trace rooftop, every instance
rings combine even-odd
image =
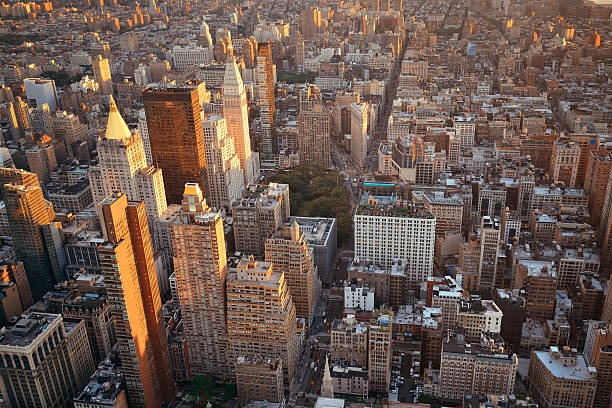
[[[43,336],[45,331],[54,323],[57,321],[61,322],[62,318],[60,314],[32,313],[24,313],[20,318],[13,326],[4,328],[0,335],[0,347],[7,346],[25,348],[35,342],[38,338]]]
[[[584,359],[577,356],[575,350],[566,350],[560,351],[556,346],[551,346],[548,351],[533,351],[532,358],[538,358],[542,363],[556,378],[560,378],[570,380],[595,381],[594,372],[595,368],[586,366]]]

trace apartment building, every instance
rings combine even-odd
[[[466,395],[483,394],[513,394],[516,374],[518,367],[518,359],[515,354],[510,355],[506,348],[503,340],[497,333],[483,333],[479,342],[468,342],[459,330],[443,341],[440,369],[440,397],[456,400],[462,400]]]
[[[500,333],[503,314],[497,305],[491,300],[482,300],[475,298],[476,299],[465,300],[461,301],[459,307],[457,314],[457,326],[465,329],[465,342],[477,342],[480,340],[482,333]]]

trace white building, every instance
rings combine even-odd
[[[138,131],[141,137],[146,158],[147,164],[151,165],[153,163],[150,142],[148,131],[148,127],[147,123],[145,110],[141,109],[139,112],[138,121]]]
[[[503,313],[495,303],[491,300],[473,300],[469,301],[461,301],[457,317],[457,326],[463,328],[465,332],[466,341],[478,341],[481,337],[482,333],[500,333]]]
[[[167,207],[162,170],[148,165],[142,141],[138,132],[130,133],[111,96],[109,116],[105,135],[98,139],[98,148],[99,166],[90,168],[89,174],[94,202],[99,203],[110,194],[117,191],[121,191],[127,195],[128,200],[137,201],[144,201],[148,218],[152,220],[162,215]]]
[[[355,258],[361,261],[369,261],[386,269],[391,269],[394,260],[404,259],[408,261],[410,273],[407,279],[415,284],[419,284],[431,276],[433,268],[436,219],[423,204],[411,202],[379,202],[375,200],[371,200],[358,206],[354,216]]]
[[[38,107],[46,103],[51,111],[55,111],[58,107],[57,91],[56,90],[55,82],[52,80],[36,78],[29,78],[23,80],[28,100],[35,100]]]
[[[218,209],[224,209],[229,212],[233,203],[241,198],[244,190],[244,185],[242,172],[240,168],[240,161],[235,151],[233,139],[228,135],[226,121],[222,116],[212,116],[202,121],[203,132],[206,154],[207,169],[209,188],[209,195],[210,205]]]
[[[197,65],[204,64],[206,65],[211,63],[214,59],[213,48],[206,48],[198,46],[175,46],[172,50],[172,56],[173,66],[177,69],[185,69]]]
[[[344,305],[345,309],[357,309],[369,311],[374,310],[374,289],[358,284],[352,284],[344,286]]]
[[[461,147],[471,148],[474,144],[474,140],[476,128],[476,124],[472,117],[456,116],[455,115],[454,120],[455,135],[461,140]]]

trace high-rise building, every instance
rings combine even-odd
[[[298,116],[298,141],[300,164],[321,166],[328,168],[331,166],[330,146],[331,124],[331,114],[321,101],[317,90],[309,86],[306,91],[300,91],[300,108]]]
[[[54,80],[37,78],[25,78],[23,82],[28,100],[32,100],[35,101],[35,106],[39,107],[47,103],[49,111],[54,111],[59,107],[57,94],[56,85]]]
[[[599,408],[604,408],[609,406],[612,392],[612,370],[610,369],[612,362],[612,335],[609,330],[609,323],[602,321],[590,321],[589,323],[584,350],[584,357],[586,365],[594,367],[597,371],[597,387],[593,406]]]
[[[145,108],[151,152],[154,165],[162,169],[167,200],[171,203],[181,203],[185,183],[199,183],[206,197],[208,193],[208,186],[205,147],[200,116],[201,110],[197,88],[161,87],[159,88],[149,88],[143,92],[143,100]]]
[[[590,151],[587,161],[587,165],[584,183],[584,189],[589,198],[588,207],[589,213],[591,217],[591,225],[598,226],[603,215],[602,212],[612,165],[612,154],[605,152],[604,154],[594,151]]]
[[[371,129],[369,127],[369,103],[359,103],[355,102],[350,105],[351,138],[350,143],[351,156],[356,166],[360,168],[365,168],[370,139],[369,133]]]
[[[75,158],[75,146],[87,140],[88,136],[88,128],[86,124],[80,122],[78,117],[72,113],[68,113],[64,111],[58,111],[51,118],[51,126],[54,137],[64,142],[67,151],[70,158]]]
[[[113,95],[113,86],[110,69],[109,60],[101,55],[99,55],[92,59],[92,68],[95,80],[100,86],[100,92],[104,95]]]
[[[132,201],[144,201],[148,217],[152,220],[161,216],[167,207],[162,170],[148,165],[142,140],[138,132],[131,133],[118,110],[111,95],[109,115],[105,134],[98,139],[97,147],[98,151],[99,166],[89,168],[89,177],[91,185],[94,203],[99,203],[109,195],[118,191],[126,194],[127,198]]]
[[[106,242],[98,246],[98,254],[113,315],[117,340],[125,377],[130,405],[136,407],[161,407],[164,402],[169,402],[174,397],[174,381],[170,364],[166,333],[165,329],[150,237],[144,203],[140,202],[128,202],[125,194],[115,193],[99,203],[97,208]]]
[[[152,164],[153,162],[149,137],[146,116],[145,110],[141,109],[138,114],[138,131],[141,137],[147,160],[147,164]]]
[[[366,369],[368,361],[368,328],[365,323],[355,321],[354,317],[346,317],[341,320],[334,320],[330,332],[330,350],[332,363],[348,366],[360,367]]]
[[[55,214],[52,204],[44,199],[42,190],[35,175],[22,170],[12,169],[2,169],[0,175],[0,185],[5,202],[10,229],[17,259],[23,262],[34,300],[40,299],[47,291],[51,290],[56,282],[62,281],[66,278],[62,269],[63,259],[61,224],[53,222]]]
[[[0,387],[5,404],[9,407],[42,407],[65,406],[83,386],[95,369],[85,331],[85,324],[82,320],[64,319],[58,314],[34,313],[25,313],[12,325],[6,328],[0,341]]]
[[[258,155],[253,153],[251,150],[246,91],[237,65],[235,59],[231,58],[227,64],[223,81],[223,115],[227,122],[227,129],[228,133],[233,140],[236,153],[240,161],[240,166],[242,170],[245,186],[254,183],[259,173],[259,160]]]
[[[392,315],[381,312],[376,318],[375,322],[370,325],[368,331],[368,369],[370,390],[374,392],[380,392],[385,393],[389,390],[391,372],[392,356]]]
[[[290,384],[295,375],[298,361],[298,343],[296,331],[296,312],[284,273],[276,270],[270,262],[260,262],[249,259],[241,259],[238,264],[235,272],[230,272],[227,277],[227,320],[228,342],[231,351],[232,361],[236,362],[245,357],[251,359],[256,357],[281,360],[284,380],[285,384]],[[237,362],[235,375],[239,375]]]
[[[223,209],[228,212],[231,210],[233,204],[241,198],[244,190],[244,180],[240,165],[240,161],[236,153],[234,146],[234,140],[227,134],[227,123],[226,119],[220,116],[212,116],[202,122],[202,126],[206,149],[206,155],[209,189],[210,205],[218,209]]]
[[[575,188],[577,182],[581,150],[577,144],[572,142],[568,143],[558,143],[553,146],[550,165],[551,178],[555,183],[562,182],[569,188]]]
[[[428,209],[420,203],[408,202],[380,202],[372,200],[358,206],[354,216],[355,257],[362,261],[369,261],[385,269],[391,269],[394,260],[401,259],[407,259],[410,272],[408,279],[412,286],[419,285],[427,279],[433,273],[434,250],[436,219]]]
[[[228,269],[222,219],[218,212],[214,212],[208,207],[198,184],[187,183],[184,190],[183,209],[180,216],[171,227],[174,255],[173,259],[179,303],[181,307],[184,330],[191,370],[193,375],[210,374],[221,376],[230,376],[230,365],[226,324],[226,291],[225,286]]]
[[[499,219],[485,216],[481,218],[480,233],[480,264],[478,278],[478,284],[479,290],[483,293],[490,292],[496,287],[503,287],[503,271],[497,271],[497,258],[499,247],[500,236]]]
[[[287,184],[270,183],[269,185],[254,185],[248,186],[244,197],[233,205],[232,213],[235,243],[236,250],[248,254],[263,254],[266,241],[271,235],[288,221],[290,214],[289,187]]]
[[[0,281],[5,283],[14,282],[17,288],[23,310],[28,309],[34,303],[23,263],[21,262],[14,262],[9,264],[0,266]]]
[[[555,346],[550,346],[549,351],[532,351],[529,366],[528,379],[529,389],[535,401],[542,407],[571,407],[582,408],[593,407],[596,392],[597,380],[597,371],[594,367],[586,365],[582,355],[577,355],[577,351],[566,346],[561,351]]]
[[[272,53],[272,47],[270,43],[260,44],[258,53],[256,71],[256,80],[258,87],[258,92],[260,104],[260,111],[262,131],[261,152],[267,155],[274,153],[273,148],[273,130],[275,107],[275,88]]]
[[[51,171],[57,167],[57,162],[53,144],[42,144],[42,143],[26,150],[26,157],[31,171],[37,174],[39,180],[43,185],[47,185],[51,180]]]
[[[464,338],[462,332],[459,330],[443,340],[440,368],[440,397],[462,400],[465,395],[484,394],[501,394],[508,395],[514,392],[515,379],[518,367],[518,359],[515,354],[511,355],[506,348],[503,340],[497,333],[483,333],[480,342],[470,343]]]
[[[267,262],[272,262],[276,270],[283,273],[288,285],[296,310],[296,317],[305,318],[309,325],[313,317],[316,301],[316,288],[318,284],[318,279],[316,275],[316,269],[310,248],[308,247],[304,233],[300,229],[298,223],[294,221],[275,232],[265,243],[265,258]]]
[[[514,289],[523,289],[525,292],[526,306],[526,317],[542,320],[553,319],[558,283],[558,278],[556,269],[553,265],[553,261],[539,261],[527,259],[525,260],[518,260],[518,264],[516,270],[514,280]]]

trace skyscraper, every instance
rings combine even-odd
[[[238,264],[235,272],[230,273],[227,278],[227,320],[228,342],[234,364],[241,357],[253,358],[257,357],[281,359],[284,373],[284,383],[290,384],[295,374],[298,357],[298,342],[296,332],[296,319],[295,310],[284,273],[275,270],[270,262],[260,262],[250,259],[241,259]]]
[[[100,85],[100,92],[105,95],[113,96],[113,86],[110,69],[109,60],[101,55],[97,55],[96,57],[92,59],[92,68],[96,82]]]
[[[298,116],[298,139],[300,164],[323,166],[327,168],[331,167],[330,145],[331,123],[331,115],[329,111],[322,103],[318,94],[318,90],[314,91],[309,85],[308,89],[300,93],[300,110]]]
[[[353,102],[350,107],[351,116],[351,136],[350,147],[352,159],[357,167],[361,168],[365,167],[369,143],[369,128],[368,124],[369,110],[369,104],[365,103],[359,103]]]
[[[165,329],[149,231],[143,202],[128,202],[125,194],[116,193],[109,196],[98,205],[98,212],[106,242],[98,247],[99,258],[115,323],[115,330],[125,377],[130,405],[136,407],[160,407],[165,402],[169,402],[174,395],[174,382],[170,362]]]
[[[240,199],[244,190],[244,181],[242,172],[240,168],[240,161],[236,153],[234,146],[234,140],[227,134],[227,122],[223,117],[217,116],[213,116],[203,121],[202,125],[206,149],[206,156],[208,175],[210,204],[214,207],[220,209],[230,210],[233,203]]]
[[[174,254],[173,258],[179,301],[181,307],[185,338],[187,344],[191,373],[195,375],[210,374],[221,376],[229,376],[230,370],[227,346],[225,281],[228,271],[222,218],[218,213],[210,210],[198,185],[189,182],[185,187],[181,218],[171,225]]]
[[[5,202],[10,229],[17,259],[24,263],[33,298],[37,300],[50,290],[56,282],[65,280],[65,276],[57,256],[62,251],[61,242],[56,242],[54,238],[61,238],[60,226],[56,225],[53,221],[55,214],[52,204],[44,199],[42,190],[35,175],[22,170],[12,169],[0,169],[0,185]],[[45,235],[44,226],[48,227]]]
[[[489,292],[498,287],[503,287],[503,277],[502,271],[497,272],[497,259],[500,237],[499,220],[488,216],[484,216],[481,221],[480,236],[481,247],[480,258],[480,263],[478,280],[478,284],[481,292]]]
[[[293,221],[292,223],[277,231],[265,243],[265,258],[267,262],[272,262],[277,271],[284,273],[296,310],[297,317],[304,318],[309,323],[313,315],[315,302],[316,271],[311,251],[307,244],[306,239],[297,222]]]
[[[159,217],[163,214],[167,207],[163,181],[162,170],[148,165],[142,140],[137,130],[131,133],[118,110],[111,95],[110,110],[105,135],[100,137],[97,144],[99,163],[97,167],[90,168],[89,175],[94,203],[98,203],[114,192],[119,191],[126,194],[127,198],[134,201],[144,201],[148,218],[153,219]]]
[[[270,183],[269,185],[250,185],[242,199],[233,205],[232,210],[235,244],[236,250],[249,254],[263,254],[266,240],[290,218],[289,186],[285,184]]]
[[[272,51],[270,43],[259,45],[259,53],[257,58],[256,75],[256,80],[258,87],[258,92],[260,103],[260,111],[262,132],[261,149],[262,153],[268,156],[273,154],[273,142],[272,127],[274,123],[275,101],[275,87],[273,73]]]
[[[183,190],[186,183],[199,183],[206,197],[208,189],[205,148],[200,117],[200,105],[197,88],[166,87],[168,88],[149,88],[143,92],[143,99],[145,110],[152,157],[154,165],[162,169],[167,200],[171,203],[181,203]]]
[[[223,84],[223,114],[227,122],[227,131],[234,142],[234,146],[240,162],[240,166],[242,170],[245,186],[254,182],[259,172],[259,156],[251,151],[251,145],[249,127],[246,93],[238,67],[234,59],[232,57],[226,66]]]

